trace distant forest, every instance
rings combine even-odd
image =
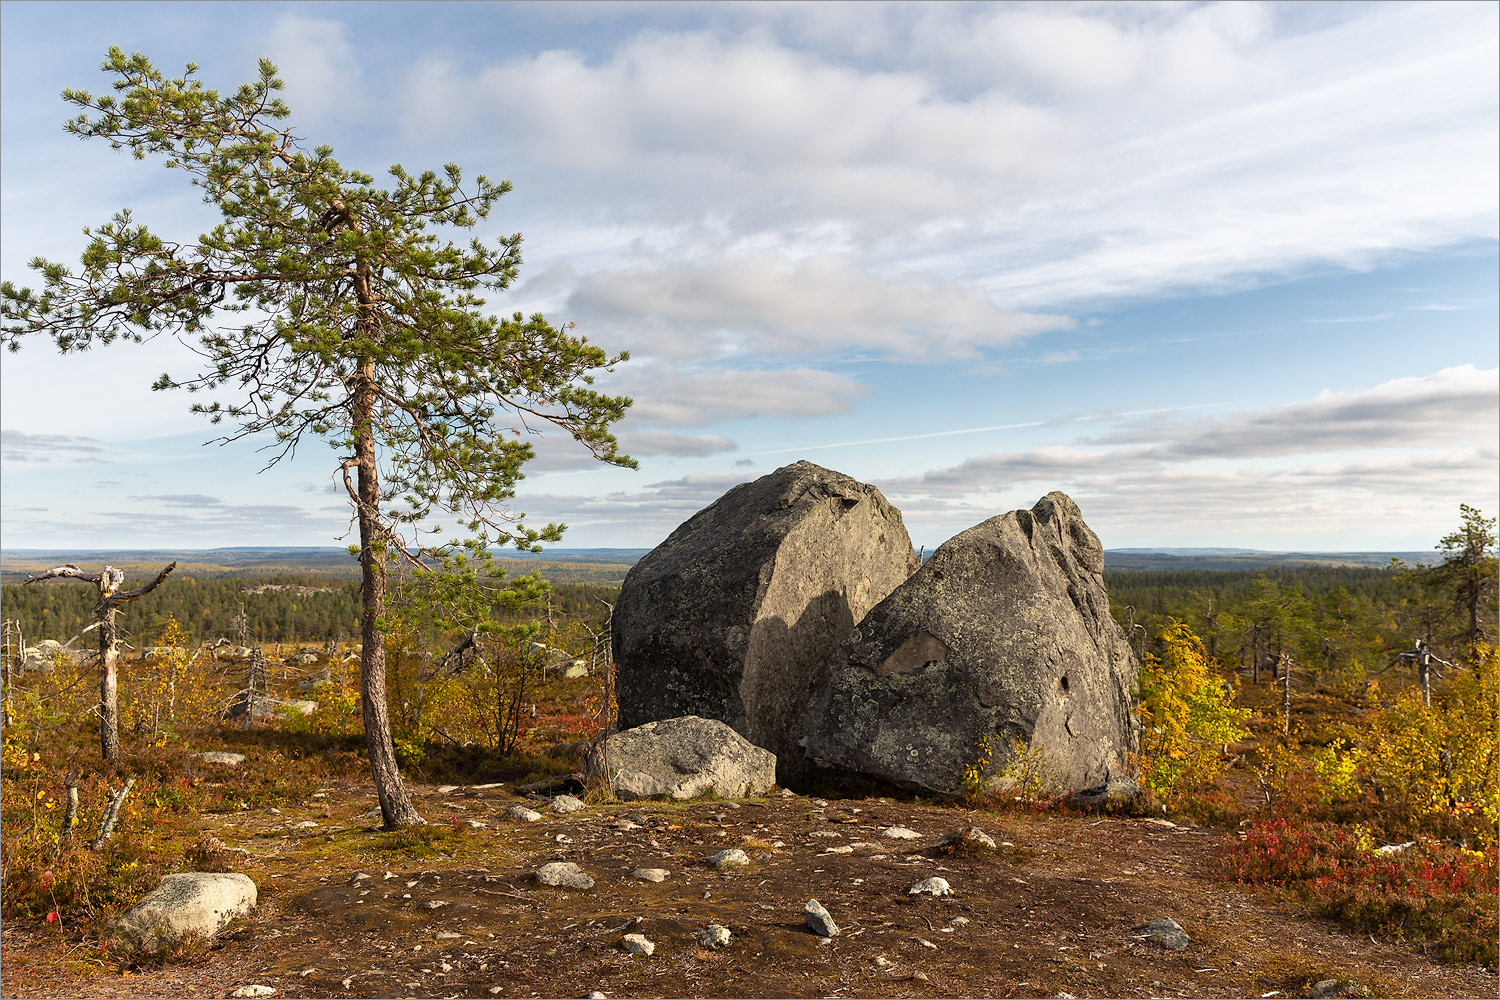
[[[1369,660],[1423,631],[1423,594],[1408,572],[1366,566],[1287,564],[1257,569],[1195,568],[1220,565],[1221,554],[1171,557],[1172,569],[1107,569],[1106,580],[1116,616],[1126,628],[1139,624],[1138,648],[1172,618],[1186,619],[1224,663],[1239,659],[1264,641],[1296,647],[1299,657],[1327,662],[1330,635],[1343,632],[1343,657],[1360,651]],[[325,570],[337,550],[329,550],[321,563],[293,562],[299,571],[248,573],[243,567],[209,569],[210,564],[185,562],[149,599],[128,605],[121,618],[127,640],[137,650],[154,644],[171,615],[196,643],[236,638],[233,620],[243,608],[249,643],[321,643],[357,639],[359,628],[358,582]],[[538,571],[553,582],[553,606],[559,614],[602,621],[628,568],[640,552],[572,553],[569,559],[506,560],[511,573]],[[9,581],[0,586],[0,605],[5,619],[19,622],[28,645],[46,637],[65,642],[90,622],[93,588],[56,581],[28,586]],[[142,580],[153,563],[142,561],[130,580]],[[12,557],[6,575],[14,582],[20,570]],[[1350,642],[1352,630],[1375,642]]]

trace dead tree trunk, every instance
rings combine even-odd
[[[98,629],[100,684],[100,703],[99,708],[101,753],[105,760],[117,760],[120,754],[120,741],[118,729],[118,636],[114,617],[122,606],[152,591],[163,582],[176,566],[175,561],[167,566],[147,585],[134,591],[123,592],[119,590],[124,580],[124,572],[108,565],[99,573],[91,575],[70,563],[26,579],[25,584],[56,578],[81,579],[97,586],[99,598],[94,612],[95,622],[64,644],[70,645],[88,631]]]
[[[1284,735],[1290,735],[1291,678],[1290,658],[1283,652],[1278,655],[1277,664],[1280,671],[1283,689],[1282,709],[1283,719],[1283,729]]]

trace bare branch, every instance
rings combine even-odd
[[[65,564],[26,579],[23,584],[28,584],[54,578],[70,578],[79,579],[98,584],[102,577],[98,574],[91,575],[72,564]]]
[[[115,599],[116,604],[125,603],[147,594],[161,584],[176,567],[177,563],[175,561],[168,565],[149,583],[137,590],[118,594]]]

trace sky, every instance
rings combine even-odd
[[[514,184],[478,235],[525,234],[519,279],[487,303],[497,314],[538,311],[630,359],[600,384],[636,400],[618,431],[639,470],[602,467],[566,437],[542,435],[512,507],[534,525],[565,521],[567,547],[649,547],[731,487],[803,458],[874,484],[901,510],[914,543],[930,549],[965,528],[1063,489],[1108,548],[1214,546],[1303,551],[1429,550],[1470,504],[1493,516],[1500,505],[1500,107],[1500,7],[1492,3],[602,4],[72,4],[0,3],[0,275],[31,286],[33,256],[76,264],[85,228],[126,207],[158,234],[188,241],[217,221],[177,173],[62,133],[62,88],[106,89],[99,65],[111,43],[144,54],[174,76],[190,61],[221,92],[252,79],[262,55],[278,64],[297,134],[378,177],[394,162],[415,172],[453,162]],[[41,339],[0,360],[0,546],[57,549],[346,544],[351,512],[334,478],[336,454],[317,441],[268,471],[261,440],[222,445],[181,393],[149,391],[157,375],[195,371],[189,348],[163,339],[63,356]]]

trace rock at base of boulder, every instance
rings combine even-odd
[[[711,792],[727,799],[764,793],[775,783],[776,757],[752,743],[721,721],[690,716],[647,724],[610,735],[593,749],[587,761],[587,778],[604,780],[618,799],[629,800],[656,798],[689,799]]]
[[[186,872],[164,876],[159,886],[118,919],[115,925],[115,941],[126,951],[141,952],[175,944],[189,934],[209,940],[236,918],[249,914],[257,904],[258,895],[255,883],[242,873]]]
[[[952,831],[940,838],[934,845],[934,849],[947,853],[965,853],[979,851],[994,850],[997,846],[995,840],[984,831],[977,827],[970,827]]]

